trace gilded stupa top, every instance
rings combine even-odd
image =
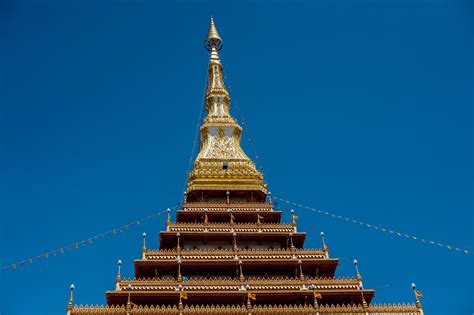
[[[231,196],[233,200],[252,201],[264,201],[267,193],[262,173],[257,170],[255,164],[245,153],[240,145],[242,129],[230,113],[230,96],[225,85],[223,75],[223,67],[218,54],[223,46],[223,41],[218,33],[212,17],[208,33],[205,42],[205,47],[210,53],[210,59],[208,69],[208,83],[206,93],[206,110],[207,114],[200,128],[200,150],[188,178],[187,191],[187,201],[196,201],[213,199],[217,200]]]

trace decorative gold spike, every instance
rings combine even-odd
[[[181,260],[178,256],[177,262],[178,266],[178,270],[177,281],[181,283],[183,281],[181,273]]]
[[[217,51],[221,50],[223,46],[223,42],[217,31],[213,18],[211,16],[210,20],[210,24],[207,36],[205,40],[205,46],[208,51],[211,51],[212,48],[216,48]]]
[[[239,260],[239,274],[240,272],[239,279],[242,283],[243,282],[245,278],[244,277],[242,267],[242,260]]]
[[[237,245],[236,236],[236,232],[233,232],[233,251],[236,252],[237,252],[238,248]]]
[[[121,276],[121,266],[122,262],[120,259],[117,261],[118,271],[116,279],[116,290],[120,290]]]
[[[71,284],[70,287],[70,298],[68,303],[67,312],[68,315],[71,313],[73,306],[73,292],[75,287],[74,284]]]
[[[146,235],[145,231],[142,235],[143,239],[142,255],[142,259],[145,259],[146,257],[146,255],[145,255],[147,251],[146,244]]]
[[[168,208],[167,211],[167,224],[166,222],[167,231],[169,231],[169,227],[171,224],[170,208]]]
[[[359,272],[358,265],[358,260],[356,259],[355,258],[353,262],[355,267],[356,273],[356,278],[359,283],[359,284],[362,288],[362,277]]]
[[[131,304],[130,293],[129,291],[126,307],[127,315],[130,314],[132,306]]]
[[[416,290],[416,284],[414,283],[412,283],[411,286],[413,290],[415,296],[416,302],[416,307],[421,310],[422,309],[422,305],[418,297],[421,296],[422,298],[422,295],[420,291]]]
[[[328,257],[329,259],[329,253],[328,248],[325,242],[325,237],[324,239],[325,235],[324,232],[321,232],[320,234],[322,242],[322,249],[327,259]]]
[[[180,234],[179,232],[176,234],[177,238],[177,250],[178,256],[181,252],[180,239]]]
[[[304,279],[304,276],[302,268],[302,262],[303,261],[299,260],[298,261],[300,276],[300,280],[303,281],[304,281],[305,277]]]

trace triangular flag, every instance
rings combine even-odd
[[[248,298],[254,300],[256,300],[256,294],[249,292],[248,293]]]

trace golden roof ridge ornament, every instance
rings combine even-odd
[[[189,174],[186,192],[186,202],[192,202],[210,200],[220,200],[225,202],[230,193],[231,199],[242,201],[254,200],[258,202],[265,202],[267,192],[262,173],[256,169],[255,163],[245,154],[240,144],[242,132],[242,128],[232,116],[230,112],[230,96],[224,81],[223,67],[218,55],[223,46],[223,42],[217,30],[213,19],[211,18],[208,34],[205,40],[205,48],[211,53],[208,68],[208,82],[206,92],[206,110],[207,114],[200,128],[200,141],[199,152],[194,163],[192,170]]]

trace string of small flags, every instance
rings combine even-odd
[[[339,215],[338,214],[319,209],[297,203],[293,202],[289,200],[273,196],[272,198],[291,205],[302,208],[310,210],[339,220],[344,221],[358,225],[384,233],[387,233],[394,236],[412,240],[421,242],[425,244],[433,245],[453,251],[460,252],[466,254],[470,254],[472,251],[465,249],[446,244],[412,235],[397,231],[384,227],[372,224],[367,223],[347,217]]]
[[[114,235],[128,231],[132,227],[143,223],[156,217],[161,216],[161,214],[165,213],[169,210],[162,210],[154,213],[148,216],[121,226],[102,233],[96,235],[89,238],[78,241],[65,246],[54,249],[46,252],[40,255],[34,256],[17,262],[12,264],[2,266],[1,270],[4,271],[11,270],[15,270],[26,266],[35,262],[39,262],[54,257],[71,252],[71,251],[80,249],[80,248],[92,245],[95,241]],[[174,209],[177,207],[173,207],[173,211]]]

